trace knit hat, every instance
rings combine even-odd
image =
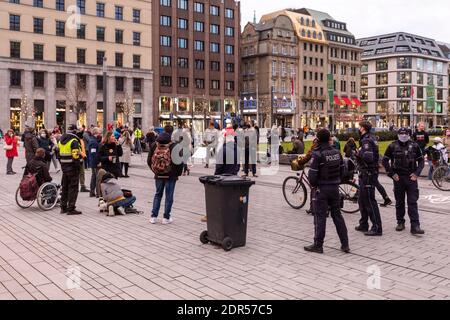
[[[331,135],[329,130],[325,129],[322,129],[318,131],[317,136],[319,143],[328,143],[330,139]]]

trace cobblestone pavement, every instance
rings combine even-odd
[[[328,230],[323,255],[306,253],[302,247],[311,242],[313,235],[312,217],[307,215],[304,210],[292,210],[284,201],[281,191],[281,183],[290,173],[286,166],[275,176],[260,176],[250,191],[249,219],[247,246],[227,252],[210,244],[202,245],[199,241],[199,235],[207,226],[199,220],[205,211],[203,186],[198,180],[199,176],[212,173],[199,164],[194,167],[190,176],[182,177],[176,187],[173,213],[174,224],[166,226],[149,224],[150,210],[154,189],[154,181],[143,156],[134,156],[129,179],[120,180],[124,187],[132,189],[138,198],[137,207],[146,213],[142,215],[108,217],[98,212],[96,200],[84,193],[79,195],[78,206],[84,213],[80,216],[61,215],[58,208],[48,212],[41,212],[36,205],[24,211],[15,205],[14,194],[21,176],[5,176],[6,158],[0,157],[1,178],[0,193],[0,299],[450,299],[450,193],[444,194],[435,189],[427,180],[420,179],[421,195],[420,208],[422,226],[427,232],[422,238],[413,236],[407,231],[401,233],[395,232],[395,207],[381,208],[385,235],[380,238],[367,238],[353,230],[360,215],[345,214],[352,253],[347,255],[339,251],[339,241],[331,221],[328,222]],[[18,173],[25,160],[17,158],[13,166]],[[392,197],[392,185],[384,175],[382,179]],[[74,285],[78,272],[81,280],[79,289]],[[60,182],[60,174],[55,174],[53,167],[51,173],[56,181]],[[381,280],[378,287],[375,277],[378,272]],[[86,181],[91,176],[88,170]]]

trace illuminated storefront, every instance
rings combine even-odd
[[[10,128],[11,128],[16,132],[20,132],[21,130],[21,116],[20,99],[11,99],[10,102]]]

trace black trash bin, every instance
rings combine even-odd
[[[243,178],[236,176],[229,176],[223,175],[221,176],[204,176],[199,179],[205,186],[206,211],[207,215],[207,231],[203,231],[200,236],[200,241],[205,244],[209,242],[215,243],[221,245],[224,250],[228,251],[236,247],[245,246],[246,242],[248,201],[249,197],[249,189],[255,182],[247,178]]]

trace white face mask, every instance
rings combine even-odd
[[[46,138],[46,134],[42,134],[40,135],[42,138]]]
[[[398,138],[400,142],[404,143],[409,141],[410,140],[410,136],[406,134],[401,134],[397,136],[399,137]]]

